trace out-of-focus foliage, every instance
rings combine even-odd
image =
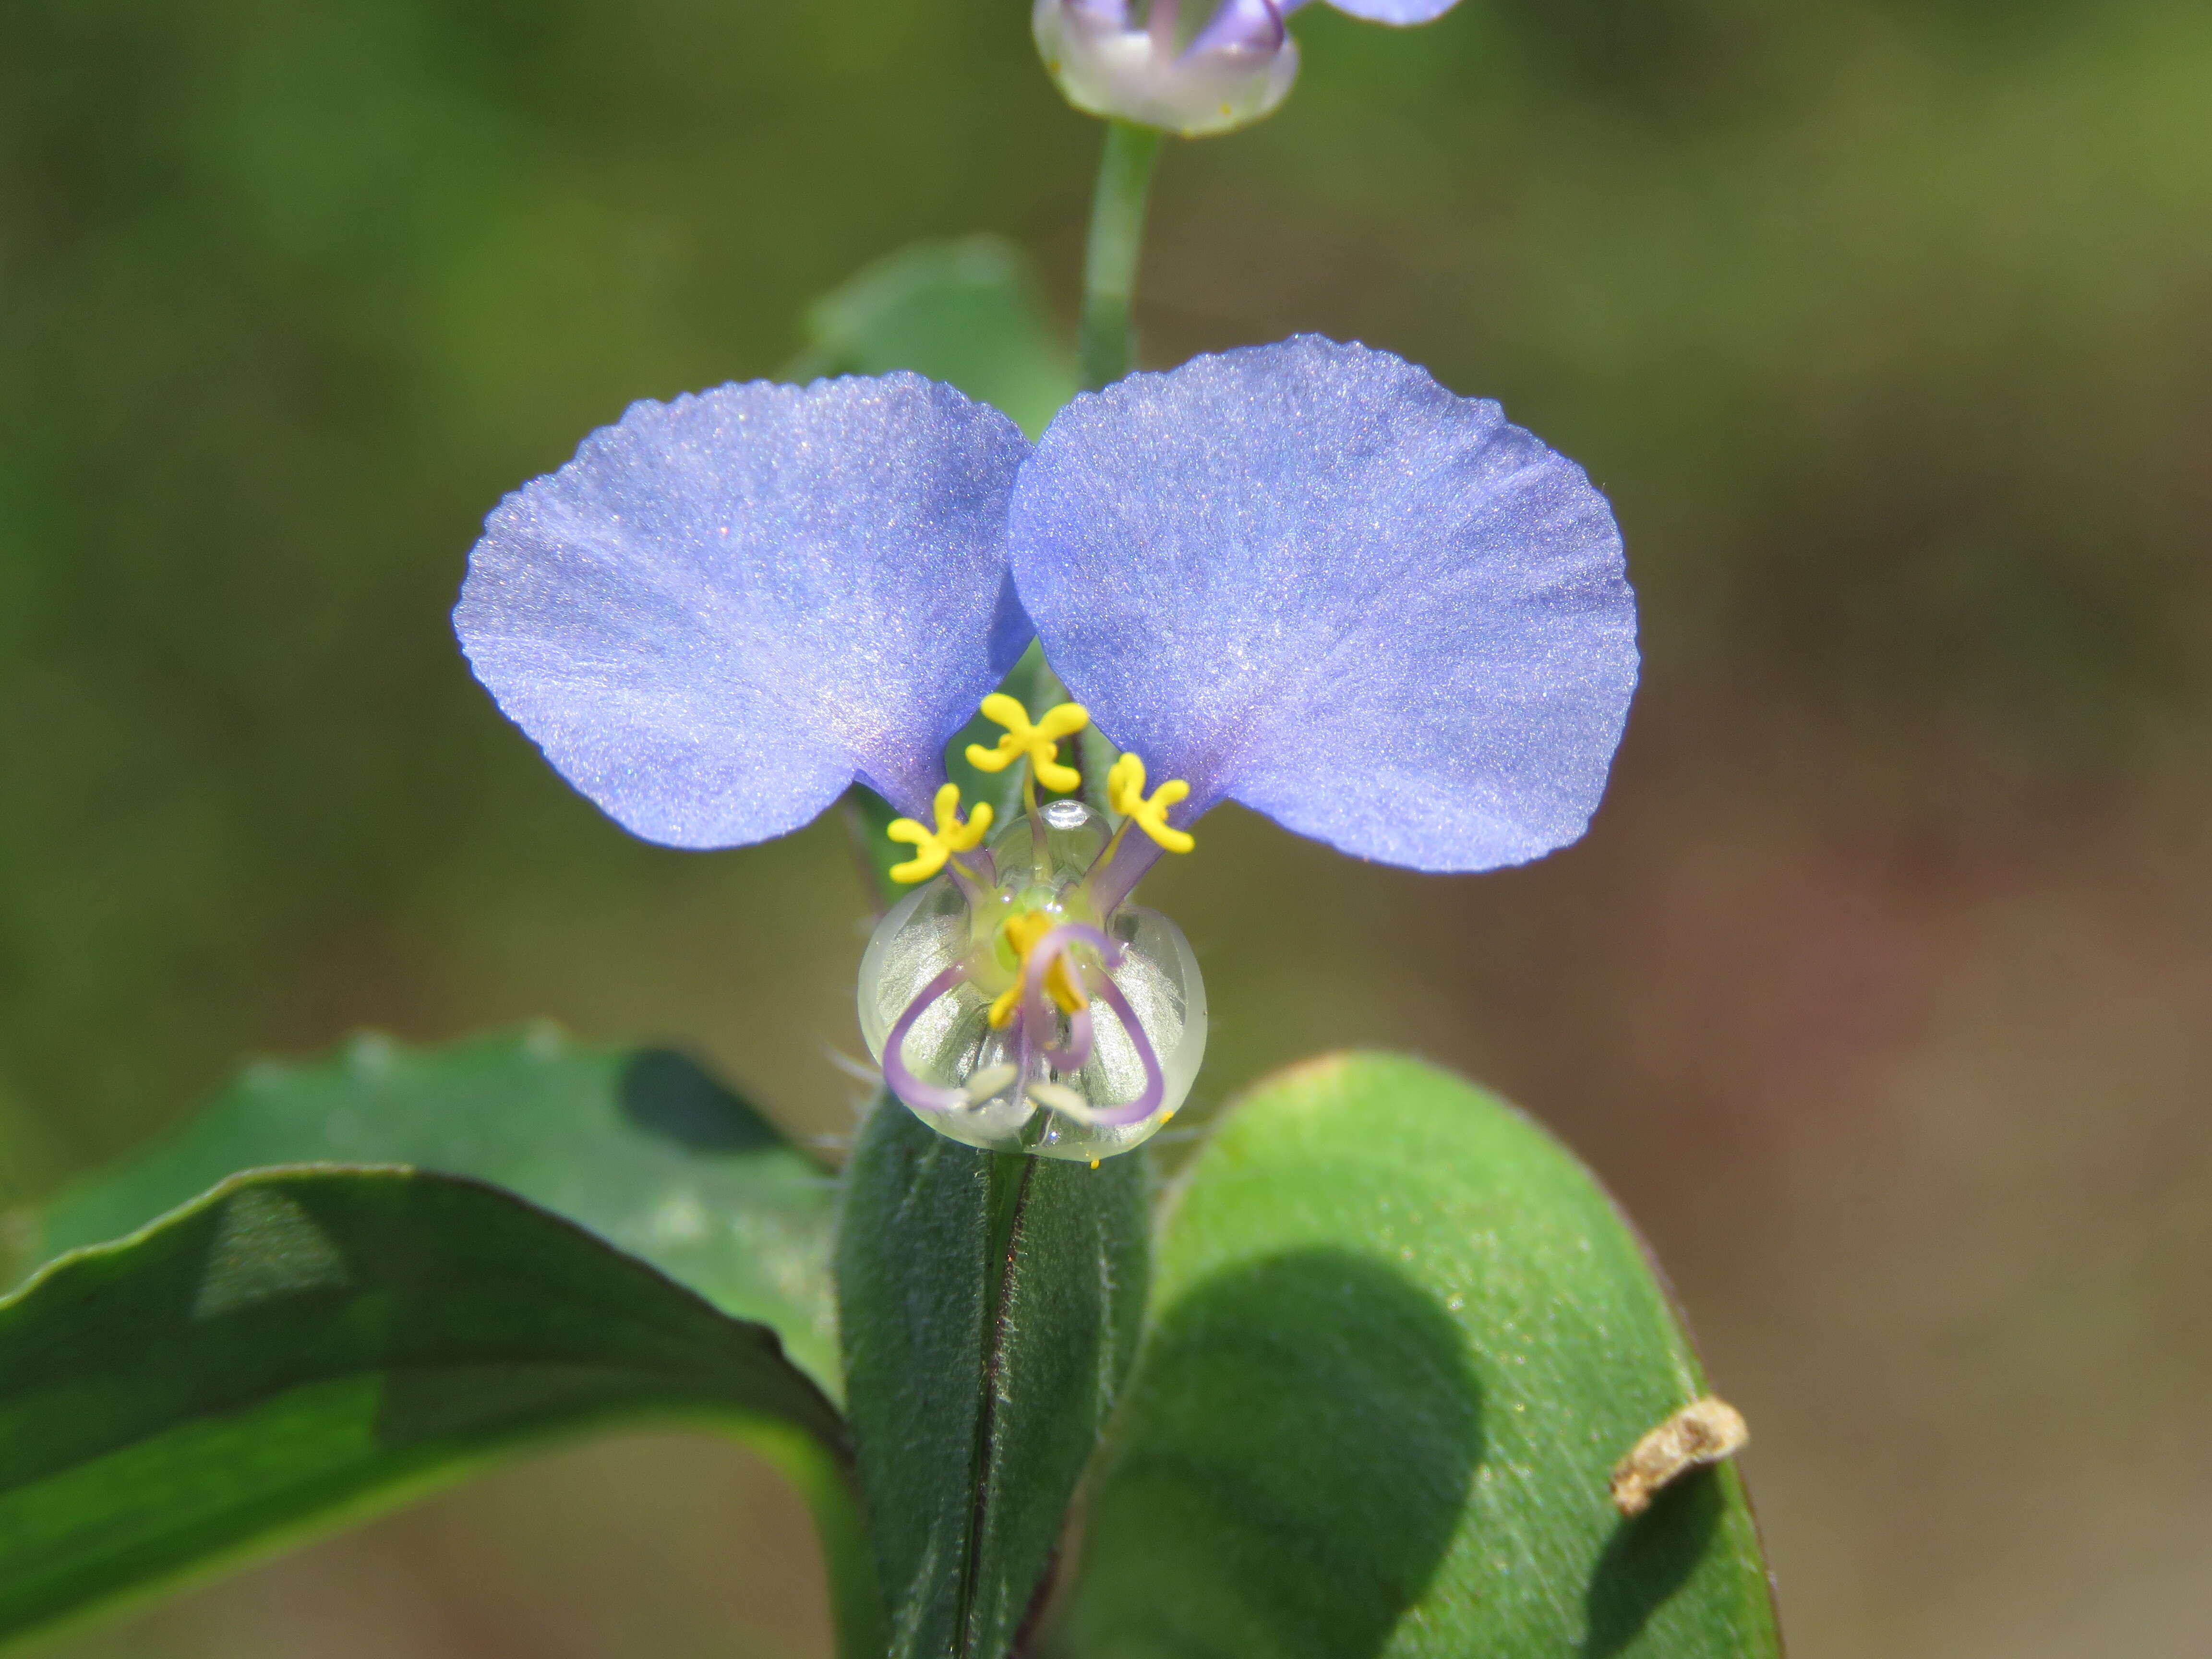
[[[873,263],[809,307],[805,321],[808,346],[782,373],[793,380],[831,374],[880,374],[903,368],[948,383],[1010,415],[1034,441],[1077,388],[1074,362],[1043,307],[1030,262],[1022,250],[1000,238],[976,237],[910,245]]]

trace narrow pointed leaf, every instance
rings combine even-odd
[[[845,1437],[836,1410],[763,1326],[732,1320],[650,1268],[558,1218],[484,1184],[402,1170],[328,1169],[262,1173],[233,1181],[131,1238],[66,1255],[0,1305],[0,1638],[31,1631],[452,1478],[496,1452],[618,1421],[698,1420],[724,1426],[784,1468],[811,1503],[823,1532],[848,1659],[881,1650],[875,1595],[847,1481]]]
[[[1188,1172],[1159,1239],[1150,1335],[1097,1481],[1060,1650],[1085,1658],[1237,1655],[1240,1659],[1344,1659],[1344,1656],[1577,1655],[1580,1659],[1768,1659],[1780,1653],[1766,1573],[1740,1474],[1728,1464],[1676,1480],[1638,1519],[1622,1520],[1607,1498],[1610,1468],[1647,1431],[1706,1391],[1695,1352],[1640,1243],[1587,1171],[1541,1129],[1486,1092],[1408,1059],[1352,1054],[1319,1060],[1264,1083],[1231,1112]]]
[[[38,1259],[126,1235],[242,1169],[314,1163],[404,1164],[494,1182],[647,1261],[732,1315],[772,1325],[795,1360],[834,1395],[837,1379],[829,1264],[834,1184],[761,1115],[683,1057],[662,1049],[580,1049],[542,1030],[422,1050],[364,1036],[331,1060],[254,1066],[174,1137],[61,1194],[44,1212]]]
[[[837,1274],[850,1413],[896,1659],[999,1659],[1019,1632],[1049,1565],[1064,1513],[1133,1352],[1145,1295],[1146,1182],[1139,1158],[1116,1158],[1098,1167],[981,1152],[940,1136],[895,1103],[881,1103],[868,1120],[850,1167]]]

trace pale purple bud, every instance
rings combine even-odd
[[[1032,29],[1046,67],[1071,103],[1091,114],[1134,122],[1188,137],[1223,133],[1249,125],[1273,112],[1288,93],[1297,70],[1297,46],[1285,29],[1278,0],[1223,0],[1210,18],[1185,40],[1179,0],[1153,0],[1142,24],[1133,17],[1129,0],[1035,0]]]

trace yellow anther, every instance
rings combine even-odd
[[[992,1028],[1003,1030],[1012,1023],[1018,1010],[1026,977],[1028,957],[1039,942],[1059,924],[1059,918],[1045,911],[1030,911],[1008,918],[1000,931],[1021,964],[1014,983],[994,1000],[988,1017]],[[1046,971],[1042,989],[1063,1012],[1072,1014],[1087,1006],[1089,1002],[1074,977],[1067,955],[1063,951]]]
[[[1194,838],[1187,832],[1170,826],[1165,820],[1168,809],[1189,795],[1189,787],[1185,781],[1173,780],[1162,783],[1148,799],[1146,794],[1146,765],[1136,753],[1124,752],[1109,772],[1108,795],[1110,809],[1133,822],[1165,851],[1188,854],[1194,846]]]
[[[992,822],[994,811],[988,803],[978,803],[964,823],[959,815],[959,787],[950,781],[940,787],[933,802],[936,829],[933,831],[912,818],[898,818],[887,826],[886,834],[893,842],[914,845],[918,851],[912,860],[892,866],[888,872],[892,880],[910,885],[938,874],[951,854],[970,850],[981,843]]]
[[[1031,760],[1038,782],[1054,791],[1070,792],[1081,787],[1081,775],[1076,769],[1058,763],[1058,742],[1083,730],[1090,722],[1086,708],[1072,702],[1054,706],[1033,725],[1023,703],[1005,693],[994,693],[983,700],[979,710],[985,718],[1007,728],[993,749],[972,743],[965,751],[969,763],[986,772],[997,773],[1024,755]]]

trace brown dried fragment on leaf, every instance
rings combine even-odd
[[[1726,1459],[1748,1442],[1748,1428],[1740,1412],[1722,1400],[1709,1396],[1684,1407],[1644,1435],[1613,1468],[1610,1486],[1612,1500],[1622,1516],[1632,1517],[1646,1510],[1656,1492],[1689,1470]]]

